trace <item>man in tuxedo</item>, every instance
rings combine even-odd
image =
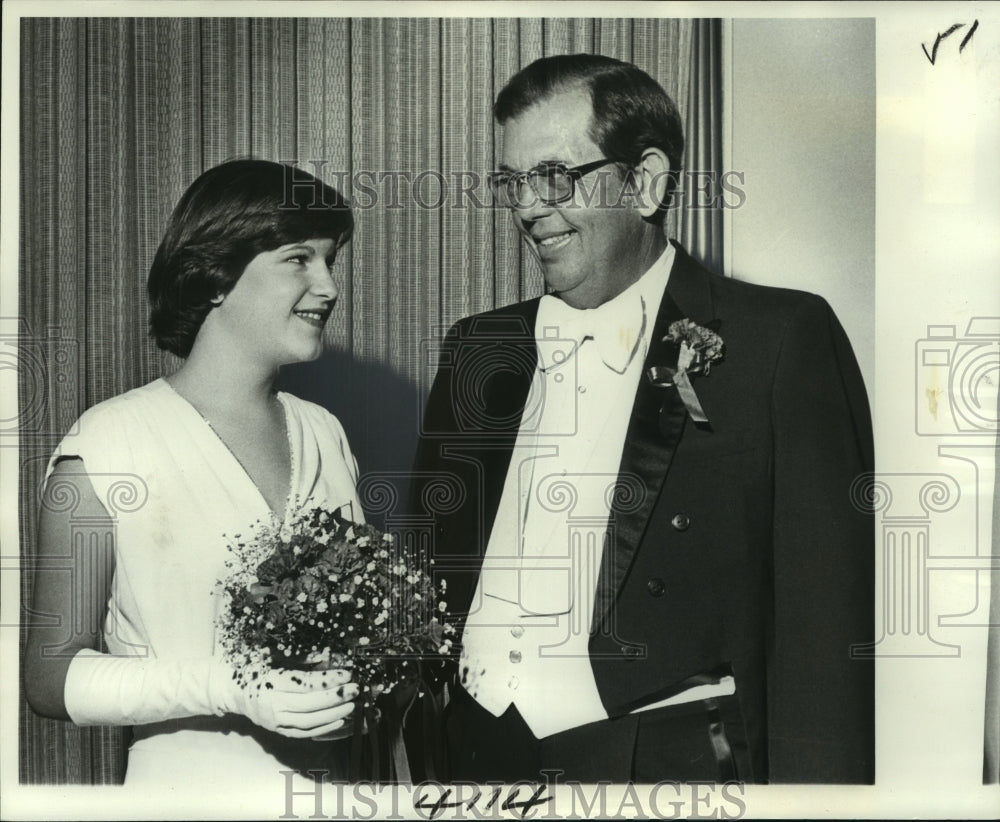
[[[592,54],[544,58],[517,73],[498,96],[493,110],[503,133],[502,164],[491,176],[493,191],[542,268],[548,295],[462,320],[447,333],[424,417],[415,470],[417,502],[433,520],[433,551],[453,611],[464,617],[461,658],[446,715],[451,779],[539,779],[543,770],[561,771],[563,780],[872,783],[874,774],[874,675],[872,663],[852,658],[851,648],[874,638],[874,520],[851,488],[873,465],[871,422],[864,387],[848,340],[826,301],[807,293],[746,284],[708,272],[664,234],[664,213],[683,154],[682,126],[676,107],[660,86],[635,66]]]

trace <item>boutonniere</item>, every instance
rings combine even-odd
[[[677,366],[652,366],[647,371],[647,377],[654,386],[667,388],[676,387],[689,414],[695,422],[707,423],[708,419],[704,412],[691,384],[690,375],[695,374],[709,375],[712,363],[722,359],[725,344],[718,334],[708,328],[699,325],[686,318],[672,322],[663,341],[669,341],[679,345]]]

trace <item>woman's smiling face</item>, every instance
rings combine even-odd
[[[322,350],[322,332],[339,292],[330,271],[338,250],[332,239],[312,239],[281,246],[274,250],[262,252],[252,259],[232,289],[213,312],[216,325],[275,366],[317,359]]]

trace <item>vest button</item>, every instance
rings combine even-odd
[[[512,690],[516,690],[519,685],[519,680],[517,676],[512,676],[508,681],[508,687]]]
[[[665,591],[665,583],[661,578],[655,577],[648,580],[646,586],[650,595],[654,597],[661,597]]]
[[[622,655],[630,659],[635,659],[642,655],[642,648],[635,646],[620,646],[620,651]]]
[[[683,513],[678,513],[671,519],[671,525],[678,531],[686,531],[690,526],[690,520],[689,516]]]
[[[509,651],[509,659],[511,663],[520,663],[522,659],[522,655],[520,651],[516,650]]]
[[[510,634],[515,638],[519,638],[524,635],[524,630],[523,626],[516,625],[511,628]]]

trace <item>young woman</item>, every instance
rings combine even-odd
[[[270,516],[288,517],[299,504],[321,505],[363,522],[356,491],[357,467],[339,422],[323,408],[272,389],[281,365],[315,359],[320,354],[322,331],[338,296],[329,268],[354,228],[350,210],[338,191],[296,169],[265,161],[239,159],[208,170],[191,185],[174,210],[148,276],[152,332],[159,346],[185,359],[177,373],[101,403],[85,412],[54,453],[48,468],[39,532],[40,558],[74,557],[74,574],[39,574],[34,595],[35,612],[60,615],[60,624],[77,626],[67,644],[64,627],[33,627],[29,634],[24,668],[27,699],[37,713],[82,724],[134,725],[125,784],[191,784],[230,779],[246,785],[285,787],[284,771],[318,770],[330,778],[344,778],[356,687],[347,671],[270,673],[262,688],[239,688],[215,641],[221,598],[215,583],[225,576],[229,541]],[[112,573],[103,573],[97,548],[73,551],[73,517],[106,517],[116,516]],[[131,504],[115,507],[112,500],[124,490]],[[81,596],[71,577],[88,580]],[[67,514],[67,493],[77,502]]]

